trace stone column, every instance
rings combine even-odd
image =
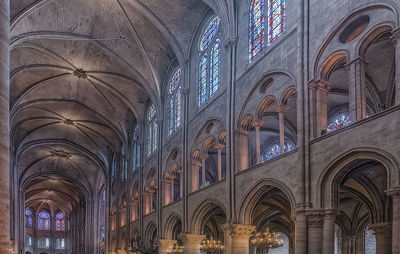
[[[241,129],[237,129],[239,130],[235,130],[236,138],[237,145],[235,151],[235,155],[236,159],[237,167],[241,172],[249,167],[249,155],[248,157],[249,151],[249,132]]]
[[[298,211],[296,212],[295,221],[295,254],[307,254],[307,239],[308,234],[307,229],[307,217],[305,213],[305,211]]]
[[[334,254],[335,242],[335,222],[337,213],[333,210],[330,210],[326,211],[323,217],[323,249],[322,254]]]
[[[234,254],[249,254],[250,245],[249,244],[249,240],[256,227],[252,225],[232,224],[225,224],[220,227],[224,231],[225,239],[225,253]]]
[[[168,252],[173,246],[176,242],[176,240],[170,240],[162,239],[158,239],[158,244],[157,242],[158,248],[158,254],[168,254]]]
[[[313,211],[309,211],[311,212],[307,212],[308,230],[308,254],[321,254],[322,252],[323,229],[323,215],[321,212]]]
[[[2,0],[0,3],[0,114],[1,118],[0,131],[0,183],[1,181],[0,190],[0,236],[0,253],[9,253],[10,247],[10,211],[9,188],[9,144],[9,96],[9,79],[10,71],[9,73],[10,61],[10,42],[9,38],[10,24],[10,4],[9,0]]]
[[[344,235],[342,239],[342,250],[341,248],[342,254],[356,254],[356,242],[357,236],[351,235]]]
[[[398,189],[388,191],[386,192],[388,196],[391,196],[392,200],[392,207],[393,211],[392,220],[392,252],[395,253],[400,253],[400,188],[396,188]]]
[[[264,123],[263,121],[259,120],[253,122],[253,127],[255,128],[256,138],[256,164],[260,164],[261,162],[261,146],[260,141],[261,143],[260,136],[260,128]]]
[[[221,181],[222,179],[222,151],[225,146],[222,144],[218,144],[216,145],[215,146],[215,147],[217,150],[218,166],[217,164],[218,168],[218,181]]]
[[[179,170],[177,173],[179,174],[180,180],[179,184],[180,186],[180,197],[182,200],[183,192],[183,184],[184,186],[183,179],[183,174],[182,170]]]
[[[366,117],[366,92],[365,69],[365,63],[363,59],[358,58],[347,64],[348,69],[348,73],[349,99],[349,110],[350,120],[353,122],[361,120]]]
[[[164,199],[164,205],[166,205],[170,204],[173,200],[172,199],[172,195],[173,197],[171,190],[173,182],[169,179],[164,179],[162,182],[163,187]]]
[[[315,119],[317,127],[317,137],[321,136],[322,132],[322,131],[326,131],[328,123],[327,124],[328,118],[327,114],[328,108],[327,109],[328,102],[328,95],[330,88],[330,87],[327,83],[320,81],[319,80],[316,90],[316,112]]]
[[[392,40],[395,46],[395,97],[395,105],[399,105],[400,103],[400,27],[399,27],[393,31],[393,35]]]
[[[200,245],[202,240],[205,239],[205,235],[201,235],[189,234],[185,233],[180,235],[180,239],[183,243],[184,250],[184,254],[200,254]]]
[[[135,200],[131,202],[131,221],[134,221],[138,219],[139,213],[138,215],[139,200]]]
[[[196,160],[193,160],[189,161],[188,165],[191,170],[191,177],[192,183],[191,192],[193,192],[199,190],[199,171],[201,164]]]
[[[202,175],[202,184],[201,188],[204,188],[205,187],[206,169],[206,165],[205,163],[208,156],[209,155],[203,154],[200,159],[201,159]]]
[[[148,192],[143,192],[144,206],[144,214],[146,215],[150,213],[151,213],[152,209],[152,204],[151,200],[152,198],[152,194]]]
[[[376,238],[376,254],[391,254],[392,252],[392,232],[391,223],[387,222],[382,222],[384,223],[378,223],[370,225],[369,226],[370,229],[374,230]]]
[[[276,110],[278,112],[279,116],[279,126],[280,144],[280,154],[284,154],[285,152],[285,133],[284,118],[284,114],[288,111],[288,107],[284,105],[280,105]]]

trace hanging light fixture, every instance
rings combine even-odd
[[[208,238],[210,239],[206,239],[202,240],[200,249],[201,248],[204,251],[208,253],[217,253],[225,248],[220,240],[214,240],[213,237]]]
[[[166,252],[169,254],[178,254],[183,253],[184,249],[185,248],[177,243],[175,243],[172,248],[171,248]]]
[[[269,228],[267,227],[265,231],[266,232],[256,232],[250,240],[251,245],[261,250],[266,250],[266,253],[268,253],[269,249],[274,249],[283,246],[284,241],[280,238],[280,234],[275,232],[271,232]]]

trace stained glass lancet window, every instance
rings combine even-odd
[[[217,38],[211,52],[210,67],[211,65],[210,72],[211,70],[210,77],[211,81],[210,82],[210,97],[211,97],[218,91],[220,84],[220,40],[218,39]]]
[[[168,90],[168,135],[170,135],[174,133],[181,125],[182,117],[182,91],[180,83],[181,77],[181,71],[179,68],[174,74],[171,79],[169,83]]]
[[[265,25],[264,2],[270,0],[252,0],[250,7],[250,20],[249,25],[250,23],[249,40],[249,61],[251,61],[264,49]]]
[[[38,215],[38,230],[50,230],[51,228],[50,215],[49,213],[45,211],[41,211]]]
[[[221,79],[221,35],[219,27],[220,25],[220,17],[214,17],[209,23],[206,28],[201,38],[199,48],[200,53],[199,72],[199,107],[200,107],[206,104],[208,100],[218,93],[220,87]]]
[[[140,159],[141,153],[140,142],[139,137],[140,139],[140,128],[138,124],[137,124],[134,130],[133,137],[133,162],[132,160],[133,167],[133,171],[136,171],[140,166]]]
[[[32,211],[28,208],[26,208],[25,211],[25,223],[26,227],[32,228],[33,226],[33,215]]]
[[[269,44],[274,42],[279,35],[285,31],[285,0],[267,0],[269,1],[268,8],[268,42]]]
[[[281,149],[279,144],[274,144],[265,149],[263,153],[262,152],[261,161],[264,162],[274,158],[280,155],[281,153]],[[285,146],[285,152],[288,152],[293,150],[294,148],[292,144],[286,143]]]
[[[350,117],[348,113],[343,113],[338,115],[328,124],[327,131],[328,132],[332,132],[343,128],[344,127],[345,127],[352,123],[351,122]]]
[[[151,154],[157,150],[158,144],[158,125],[156,117],[156,109],[153,103],[148,107],[147,116],[147,137],[146,141],[147,149],[147,156],[151,155]]]
[[[65,219],[64,214],[60,212],[56,214],[56,231],[65,231]]]
[[[376,241],[375,232],[367,227],[365,230],[365,252],[363,253],[368,254],[376,254]]]
[[[127,155],[126,147],[122,145],[121,151],[121,179],[123,180],[127,179],[128,175],[127,169],[128,167],[127,162],[128,164]]]

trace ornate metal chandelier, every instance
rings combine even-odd
[[[208,253],[217,253],[222,250],[224,249],[224,247],[220,240],[214,240],[213,237],[208,238],[210,239],[206,239],[202,240],[200,249],[201,248],[204,251]]]
[[[167,253],[170,254],[178,254],[183,253],[184,249],[185,248],[177,243],[175,243],[172,248],[169,249]]]
[[[279,247],[283,246],[284,241],[280,239],[280,237],[279,233],[271,232],[269,228],[267,227],[265,231],[266,232],[258,232],[254,234],[250,241],[251,244],[258,249],[262,250],[266,250],[266,253],[268,253],[269,249],[279,248]]]

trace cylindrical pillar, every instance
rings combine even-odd
[[[307,219],[306,215],[304,211],[298,211],[297,213],[296,211],[295,228],[295,254],[307,254],[307,235],[308,237],[307,228]]]
[[[392,39],[395,45],[395,97],[395,104],[398,105],[400,104],[400,27],[399,27],[393,31],[393,37]]]
[[[377,223],[369,226],[373,231],[374,229],[376,240],[376,254],[391,254],[392,252],[392,231],[391,224],[388,222],[385,222],[381,223]]]
[[[348,74],[349,80],[348,84],[349,88],[349,112],[351,121],[355,122],[364,119],[366,116],[366,96],[365,67],[365,63],[362,59],[358,58],[348,64]]]
[[[205,240],[205,235],[186,234],[182,234],[181,236],[180,234],[180,238],[183,243],[184,250],[184,254],[200,254],[200,248],[201,242],[204,238]]]
[[[9,124],[9,77],[10,73],[9,69],[10,63],[10,40],[9,36],[10,26],[10,4],[9,0],[2,0],[0,3],[0,114],[1,118],[0,131],[0,197],[0,253],[9,253],[10,249],[10,209],[9,186],[9,141],[10,137]]]
[[[323,218],[321,213],[315,212],[309,212],[311,213],[307,213],[308,227],[308,254],[321,254],[322,252],[323,228]]]
[[[249,240],[256,227],[251,225],[233,224],[227,224],[221,225],[221,229],[224,231],[225,239],[225,249],[227,254],[249,254],[250,247]]]
[[[202,176],[201,174],[202,178],[202,184],[201,188],[204,188],[206,183],[206,162],[205,164],[207,156],[208,155],[203,155],[201,158],[201,163],[202,171],[201,169]]]
[[[263,124],[263,121],[259,121],[261,120],[257,121],[256,120],[253,124],[254,129],[255,127],[256,141],[256,164],[260,164],[261,162],[261,145],[260,128]]]
[[[222,150],[224,147],[224,145],[222,144],[218,144],[214,147],[217,149],[217,158],[218,162],[216,163],[218,163],[217,167],[218,173],[217,171],[218,177],[218,181],[221,181],[222,179]]]
[[[162,183],[163,187],[164,199],[164,205],[166,205],[170,204],[173,200],[171,199],[172,195],[172,190],[171,192],[172,185],[172,181],[169,179],[164,179]]]
[[[288,110],[288,108],[286,106],[282,105],[278,107],[277,110],[279,117],[279,126],[280,144],[280,154],[284,154],[285,152],[285,132],[284,119],[284,115]]]
[[[328,110],[327,106],[328,104],[328,95],[330,88],[328,84],[321,81],[319,81],[317,86],[316,89],[316,106],[315,108],[316,112],[315,119],[317,127],[317,137],[321,136],[323,131],[327,130],[328,122],[327,124],[328,118],[327,114]]]
[[[193,160],[189,162],[189,167],[191,170],[191,178],[192,182],[191,187],[191,192],[193,192],[199,190],[199,170],[201,165],[197,160]]]
[[[173,240],[159,239],[157,243],[158,247],[158,254],[168,254],[168,252],[173,246],[176,242],[176,240]]]
[[[392,200],[392,208],[393,212],[392,219],[392,252],[395,253],[400,253],[400,188],[393,190],[387,192],[388,195],[391,196]]]
[[[335,242],[335,226],[336,212],[334,211],[326,211],[323,217],[323,247],[322,254],[334,254]]]
[[[235,155],[236,159],[237,167],[238,170],[242,171],[248,168],[249,166],[249,135],[248,131],[242,130],[237,130],[235,131],[236,135],[236,141],[237,143],[235,151]]]

